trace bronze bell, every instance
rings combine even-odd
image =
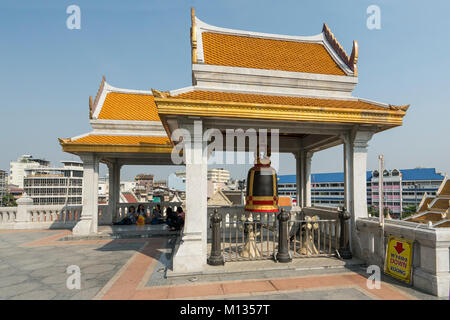
[[[256,212],[279,212],[278,201],[278,188],[276,171],[270,165],[270,161],[268,156],[261,160],[258,152],[254,167],[249,170],[247,180],[247,186],[245,202],[245,211]]]

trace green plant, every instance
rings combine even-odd
[[[2,203],[4,207],[13,207],[17,206],[16,200],[15,199],[13,195],[9,193],[6,193],[2,198]]]

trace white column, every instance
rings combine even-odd
[[[117,207],[117,203],[119,202],[120,182],[120,167],[122,167],[118,164],[117,159],[112,163],[109,163],[108,166],[109,182],[108,180],[109,185],[108,200],[108,211],[107,216],[104,217],[103,224],[110,224],[117,221],[118,214]]]
[[[113,214],[112,219],[113,217],[113,222],[117,222],[119,219],[118,204],[120,201],[120,175],[121,167],[122,165],[117,162],[117,160],[113,163],[112,168],[112,173],[113,175],[112,180],[114,187],[113,191],[113,195],[112,210]]]
[[[352,211],[353,211],[352,207],[353,203],[352,192],[352,153],[353,155],[352,148],[353,148],[349,134],[342,134],[341,137],[344,143],[343,148],[344,186],[344,205],[347,211],[352,215]],[[350,252],[352,249],[352,245],[351,240],[352,242],[351,232],[349,232],[348,237],[349,244],[350,248]],[[352,230],[351,225],[352,221],[348,221],[348,225],[349,229],[347,230]]]
[[[311,202],[311,164],[312,160],[313,152],[305,152],[304,161],[304,180],[305,178],[304,185],[305,186],[304,193],[304,203],[306,207],[311,207],[312,203]]]
[[[294,153],[294,154],[296,161],[296,196],[297,206],[299,207],[303,207],[303,198],[302,179],[303,175],[302,170],[302,152],[298,151]]]
[[[356,230],[356,219],[364,217],[368,217],[367,204],[367,158],[368,142],[371,138],[374,132],[364,131],[357,131],[353,136],[350,154],[351,154],[351,196],[352,200],[351,211],[351,235],[352,243],[351,245],[353,254],[357,256],[361,256],[360,238]]]
[[[352,207],[352,193],[351,189],[352,185],[351,183],[352,165],[352,146],[349,134],[343,134],[341,137],[344,143],[343,148],[344,168],[344,205],[349,212],[351,211]]]
[[[98,227],[98,182],[99,160],[95,154],[87,154],[79,156],[83,162],[83,181],[82,204],[82,208],[81,219],[75,226],[72,231],[74,235],[88,235],[97,233]]]
[[[185,224],[180,245],[174,256],[173,263],[173,271],[176,273],[186,273],[204,270],[207,262],[207,163],[206,142],[203,142],[203,130],[201,121],[196,121],[194,126],[194,122],[183,127],[189,131],[191,137],[190,141],[186,141],[184,150],[186,162],[186,211]]]

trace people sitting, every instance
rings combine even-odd
[[[135,208],[134,206],[130,206],[128,209],[128,211],[127,216],[122,219],[121,221],[114,223],[114,225],[127,225],[136,224],[138,218],[138,214],[135,212]]]
[[[137,214],[142,216],[144,217],[146,216],[146,212],[145,208],[143,204],[139,204],[137,210]]]
[[[180,220],[181,226],[182,227],[184,226],[185,216],[185,214],[181,206],[180,205],[177,209],[177,215],[183,220]]]
[[[173,212],[172,208],[168,207],[166,213],[167,218],[166,221],[170,231],[174,231],[181,230],[181,229],[184,225],[184,219],[185,215],[181,207],[177,207],[177,213]]]
[[[146,212],[145,208],[143,204],[139,204],[137,210],[137,225],[141,225],[139,226],[145,225],[145,220]]]
[[[161,208],[160,204],[157,204],[155,208],[153,210],[152,215],[151,224],[159,224],[164,223],[163,217],[162,215]]]

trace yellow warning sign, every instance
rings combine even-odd
[[[398,238],[393,236],[389,236],[386,253],[385,268],[385,273],[390,275],[409,284],[411,283],[411,270],[412,260],[413,242],[409,240]]]

